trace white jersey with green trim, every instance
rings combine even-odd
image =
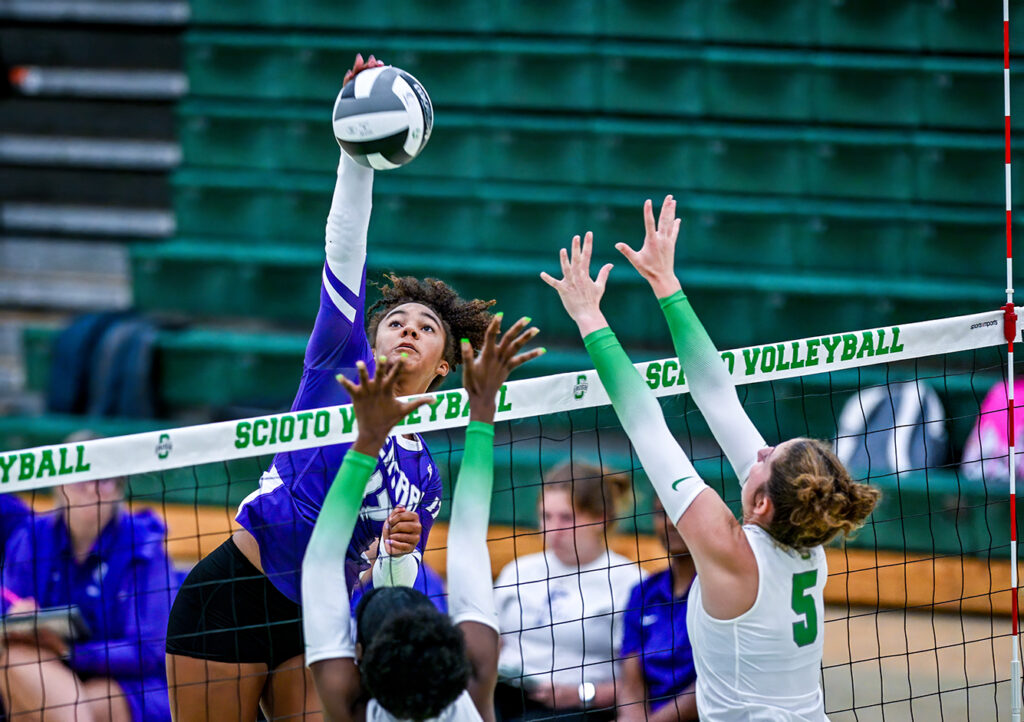
[[[482,717],[467,690],[463,690],[459,697],[442,711],[440,715],[424,722],[483,722]],[[366,713],[366,722],[401,722],[398,718],[380,706],[376,699],[370,699],[367,704]]]
[[[703,608],[699,575],[691,590],[687,614],[687,629],[694,649],[697,674],[697,703],[701,718],[706,722],[826,722],[820,680],[824,630],[823,590],[828,577],[825,552],[820,545],[802,554],[777,544],[767,532],[755,525],[745,525],[743,529],[755,555],[759,577],[758,592],[754,604],[747,612],[731,620],[713,619]]]

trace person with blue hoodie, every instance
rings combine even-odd
[[[5,548],[14,535],[31,517],[31,511],[25,502],[13,494],[7,493],[0,493],[0,562],[2,562]]]
[[[34,635],[9,634],[0,639],[0,696],[10,719],[31,719],[127,722],[171,720],[166,686],[164,652],[166,623],[177,580],[165,548],[166,526],[152,510],[132,512],[124,507],[125,478],[114,478],[67,485],[55,490],[55,511],[37,515],[10,539],[0,579],[4,591],[2,605],[3,614],[77,606],[90,631],[89,637],[70,642],[42,628]]]

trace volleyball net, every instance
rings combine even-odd
[[[999,442],[1007,427],[1006,313],[999,311],[784,341],[722,352],[746,410],[770,444],[805,435],[832,441],[855,477],[881,487],[884,497],[862,531],[847,543],[829,546],[823,675],[826,710],[831,719],[992,719],[1006,714],[1010,706],[1011,598],[1011,514],[1007,447]],[[277,453],[354,441],[357,423],[349,405],[0,453],[0,491],[19,495],[39,515],[50,513],[56,487],[92,480],[128,478],[126,497],[133,510],[149,508],[167,524],[167,551],[179,576],[167,576],[171,593],[181,574],[228,538],[238,503],[255,489]],[[495,483],[490,532],[492,579],[513,560],[548,549],[537,504],[547,471],[567,461],[597,465],[607,474],[625,474],[633,491],[603,531],[609,547],[647,574],[665,568],[669,556],[657,534],[652,492],[595,371],[582,371],[507,382],[499,394],[496,422]],[[660,400],[670,426],[706,481],[738,512],[740,487],[691,399],[677,358],[637,363],[640,374]],[[448,511],[469,415],[466,393],[455,389],[435,393],[433,402],[408,417],[394,433],[422,432],[445,485],[441,512],[430,534],[423,560],[444,578]],[[558,617],[549,598],[546,618],[538,621],[520,609],[521,626],[502,633],[544,632],[555,646],[559,627],[590,622]],[[567,668],[552,655],[552,671],[585,681],[594,659]],[[509,687],[522,686],[528,670],[511,670],[502,669]],[[620,656],[621,639],[608,638],[609,655]],[[616,589],[615,617],[630,597]],[[1024,326],[1024,317],[1011,330],[1016,339]]]

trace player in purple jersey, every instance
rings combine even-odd
[[[243,528],[199,563],[184,582],[168,622],[167,665],[174,719],[201,720],[253,719],[261,701],[268,717],[319,713],[319,701],[304,669],[300,587],[302,560],[323,501],[350,444],[278,454],[253,493],[243,500],[235,517]],[[465,338],[478,349],[492,317],[488,310],[494,301],[466,301],[440,280],[390,276],[380,299],[366,310],[366,242],[372,198],[373,170],[358,165],[342,152],[326,232],[326,262],[323,269],[319,312],[306,350],[303,372],[292,410],[298,411],[348,403],[350,398],[336,377],[354,378],[357,364],[365,364],[373,372],[377,361],[403,362],[394,395],[419,394],[435,388],[461,360],[458,341]],[[344,557],[346,579],[350,590],[359,576],[372,577],[375,585],[412,585],[430,529],[440,509],[442,484],[439,472],[419,434],[388,437],[367,484],[359,518]],[[363,69],[383,64],[357,55],[355,66],[345,76],[346,83]]]

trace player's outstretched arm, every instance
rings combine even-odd
[[[358,516],[368,479],[376,466],[377,458],[389,432],[402,418],[431,400],[426,398],[404,403],[393,395],[401,363],[389,365],[382,358],[375,378],[370,378],[365,363],[358,363],[359,383],[353,383],[341,375],[339,379],[351,396],[358,426],[357,439],[350,448],[327,494],[304,557],[302,571],[303,626],[306,643],[306,664],[311,668],[327,719],[342,722],[353,720],[361,700],[361,687],[358,669],[354,663],[355,647],[351,637],[349,595],[345,579],[344,565],[339,560],[339,551],[348,547]]]
[[[464,367],[463,380],[470,402],[470,421],[466,434],[466,448],[454,491],[449,529],[447,562],[450,617],[463,631],[471,672],[468,691],[485,722],[494,721],[494,692],[497,676],[499,645],[499,629],[490,573],[491,566],[486,540],[493,484],[493,423],[496,406],[495,398],[510,372],[520,365],[544,353],[544,348],[520,353],[521,348],[538,333],[536,328],[527,328],[530,318],[520,319],[497,341],[502,315],[497,313],[487,329],[481,350],[475,359],[469,341],[462,339],[461,346]]]
[[[745,483],[759,451],[767,445],[741,406],[729,373],[716,348],[683,292],[674,269],[675,248],[680,228],[680,219],[676,218],[676,202],[670,194],[664,200],[659,217],[655,223],[652,201],[647,200],[644,207],[645,237],[643,247],[638,252],[623,242],[615,246],[650,284],[666,316],[675,349],[685,374],[691,395],[730,462],[741,485]]]
[[[756,561],[740,525],[720,497],[707,487],[669,430],[660,406],[653,394],[634,367],[601,313],[600,304],[611,265],[604,266],[595,280],[590,278],[589,268],[592,249],[592,234],[587,233],[582,244],[578,235],[573,238],[571,256],[563,248],[560,255],[563,279],[557,280],[543,272],[542,279],[557,290],[566,310],[577,324],[602,383],[612,401],[614,409],[667,513],[689,546],[704,588],[710,596],[728,599],[733,594],[757,589]]]
[[[323,268],[320,309],[306,352],[307,366],[328,368],[341,365],[341,355],[354,328],[361,330],[365,299],[365,272],[368,228],[372,204],[373,170],[359,165],[344,152],[340,151],[336,182],[325,230],[325,264]],[[372,56],[366,61],[358,54],[354,64],[345,76],[345,84],[363,70],[384,65]]]

